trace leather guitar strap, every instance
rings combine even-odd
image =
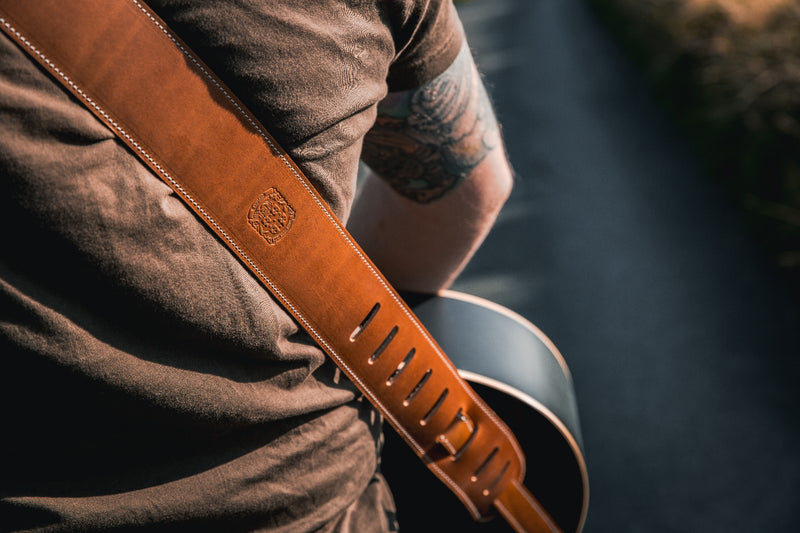
[[[137,0],[0,0],[1,29],[102,121],[190,207],[295,318],[394,427],[436,476],[458,496],[477,521],[499,512],[518,532],[546,532],[559,531],[551,518],[523,485],[524,457],[512,433],[459,376],[455,367],[339,222],[308,180],[240,101],[224,85],[149,8]]]

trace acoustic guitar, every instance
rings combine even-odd
[[[404,295],[407,302],[456,366],[461,374],[513,431],[526,455],[527,465],[525,484],[544,506],[565,533],[581,531],[586,518],[589,492],[587,470],[583,453],[577,408],[571,376],[564,359],[551,341],[534,325],[519,315],[501,306],[480,298],[454,291],[446,291],[436,296]],[[396,501],[401,532],[512,532],[511,528],[500,518],[484,524],[474,522],[458,500],[430,473],[398,435],[386,425],[381,471],[390,484]]]

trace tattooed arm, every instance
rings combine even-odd
[[[376,175],[368,176],[352,212],[349,228],[367,253],[398,289],[425,292],[434,292],[448,287],[463,268],[492,226],[511,189],[512,173],[506,158],[495,116],[467,46],[465,43],[458,57],[445,72],[424,86],[413,90],[390,94],[379,104],[376,124],[365,140],[362,158]]]

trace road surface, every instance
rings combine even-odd
[[[703,173],[684,141],[649,96],[643,80],[586,5],[578,0],[476,0],[458,5],[464,24],[505,130],[508,152],[517,175],[515,190],[490,237],[454,287],[504,304],[538,324],[557,344],[569,362],[577,390],[591,483],[591,502],[585,533],[736,532],[795,532],[800,521],[800,381],[800,307],[751,234],[724,188]]]

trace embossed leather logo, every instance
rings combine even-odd
[[[288,203],[283,195],[275,188],[270,188],[259,196],[257,200],[253,203],[248,213],[248,220],[251,226],[271,245],[275,245],[289,230],[295,217],[295,211]]]

